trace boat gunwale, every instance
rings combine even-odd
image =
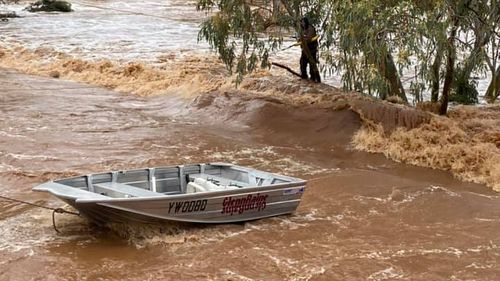
[[[253,168],[238,165],[224,162],[209,162],[207,163],[192,163],[188,164],[176,165],[160,166],[152,167],[150,168],[159,169],[170,168],[181,167],[202,165],[202,164],[206,165],[219,166],[230,167],[234,167],[246,172],[250,172],[253,171],[265,173],[276,177],[282,180],[287,180],[294,183],[297,182],[306,181],[306,180],[299,178],[289,176],[260,170]],[[41,184],[43,184],[52,182],[57,183],[61,181],[65,181],[78,178],[87,176],[92,175],[106,174],[116,172],[120,173],[121,172],[127,172],[140,171],[150,169],[148,168],[133,168],[135,169],[123,170],[118,170],[102,172],[98,172],[86,174],[82,174],[68,177],[61,178],[56,180],[49,181]],[[34,187],[35,189],[38,185]]]
[[[268,191],[277,190],[294,187],[305,187],[307,182],[306,180],[303,180],[299,182],[288,183],[284,183],[262,186],[246,187],[239,189],[221,190],[205,192],[196,193],[192,193],[186,194],[187,193],[169,195],[148,197],[136,197],[122,198],[88,199],[80,199],[73,197],[69,198],[75,199],[75,203],[83,204],[92,203],[104,203],[123,202],[146,201],[174,200],[191,199],[210,198],[214,198],[223,197],[231,195],[246,195],[254,193],[260,191]]]
[[[190,199],[197,199],[207,197],[211,197],[246,194],[253,193],[262,190],[262,191],[275,190],[299,186],[306,187],[307,180],[302,179],[260,170],[253,168],[222,162],[211,162],[207,163],[197,163],[178,165],[151,167],[155,169],[182,167],[190,166],[205,165],[232,167],[245,172],[262,172],[283,180],[289,180],[285,182],[260,186],[251,186],[235,189],[211,191],[207,192],[193,193],[166,194],[158,193],[163,196],[151,196],[120,198],[82,198],[62,192],[57,192],[57,188],[48,188],[38,189],[40,186],[53,183],[63,185],[70,188],[80,189],[60,182],[88,176],[88,174],[69,177],[46,182],[33,187],[33,191],[48,192],[57,197],[75,200],[75,203],[101,203],[122,202],[145,201],[153,201],[169,199],[175,200]],[[112,173],[115,172],[127,172],[147,170],[149,168],[139,168],[135,169],[93,173],[89,175]],[[83,191],[98,195],[100,194],[81,189]]]

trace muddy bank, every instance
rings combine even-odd
[[[233,95],[245,99],[258,99],[297,108],[318,108],[332,112],[350,109],[358,114],[363,122],[362,129],[355,134],[353,141],[356,148],[361,150],[380,153],[394,160],[415,165],[450,171],[460,179],[485,184],[500,191],[500,154],[499,147],[500,139],[499,106],[477,107],[458,107],[451,110],[448,117],[441,117],[409,107],[380,101],[353,93],[346,93],[327,85],[318,85],[292,79],[282,70],[273,69],[260,71],[249,76],[236,89],[233,83],[234,78],[228,72],[214,57],[198,55],[187,58],[177,58],[173,56],[159,56],[157,67],[141,63],[122,64],[110,61],[85,61],[46,49],[31,51],[19,47],[0,50],[0,66],[14,68],[24,73],[49,76],[83,82],[126,93],[133,93],[140,96],[163,95],[179,95],[189,100],[196,100],[197,106],[212,105],[213,97],[221,95],[229,100]],[[336,143],[336,134],[324,140],[332,143]],[[252,107],[239,109],[250,113]],[[209,109],[206,114],[213,115],[213,109]],[[222,111],[218,115],[225,116],[226,112]]]

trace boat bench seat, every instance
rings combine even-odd
[[[65,198],[91,199],[109,199],[109,197],[78,188],[65,185],[54,182],[47,182],[36,187],[32,189],[38,191],[47,191],[57,196]]]
[[[103,183],[93,184],[94,186],[99,188],[102,189],[111,191],[128,195],[134,197],[146,197],[163,196],[163,194],[155,192],[134,186],[121,183],[113,182],[107,182]]]
[[[231,187],[229,186],[240,187],[244,187],[251,186],[251,184],[244,182],[229,179],[214,175],[207,174],[203,173],[200,173],[196,174],[190,174],[189,177],[189,181],[193,181],[197,178],[201,178],[209,182],[213,181],[217,182],[217,185]]]

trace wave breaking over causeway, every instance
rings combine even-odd
[[[485,184],[500,192],[500,105],[479,108],[470,106],[462,106],[452,109],[447,117],[432,115],[428,122],[414,128],[400,127],[387,134],[382,123],[374,126],[366,126],[356,133],[353,139],[356,148],[370,152],[381,153],[394,160],[415,165],[450,171],[460,179]]]
[[[394,160],[414,165],[452,171],[454,175],[463,180],[485,184],[500,192],[500,106],[496,105],[481,107],[461,106],[452,109],[447,117],[442,117],[410,107],[376,100],[356,93],[347,93],[330,86],[299,81],[289,78],[284,71],[275,69],[259,71],[250,75],[237,87],[233,84],[234,78],[215,57],[200,54],[182,58],[159,56],[157,65],[153,65],[137,62],[123,64],[109,60],[87,61],[72,57],[66,54],[43,48],[32,51],[19,47],[0,49],[0,67],[12,68],[24,73],[47,76],[83,82],[125,93],[132,93],[140,96],[161,95],[179,95],[193,101],[205,93],[261,99],[291,107],[312,107],[335,110],[351,110],[359,114],[363,124],[362,128],[352,136],[352,141],[356,149],[382,154]]]

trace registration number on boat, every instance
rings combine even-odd
[[[204,200],[194,200],[190,201],[172,202],[169,203],[169,208],[168,212],[169,214],[174,213],[174,214],[181,213],[189,213],[193,212],[204,211],[206,208],[207,204],[207,200],[206,199]]]

